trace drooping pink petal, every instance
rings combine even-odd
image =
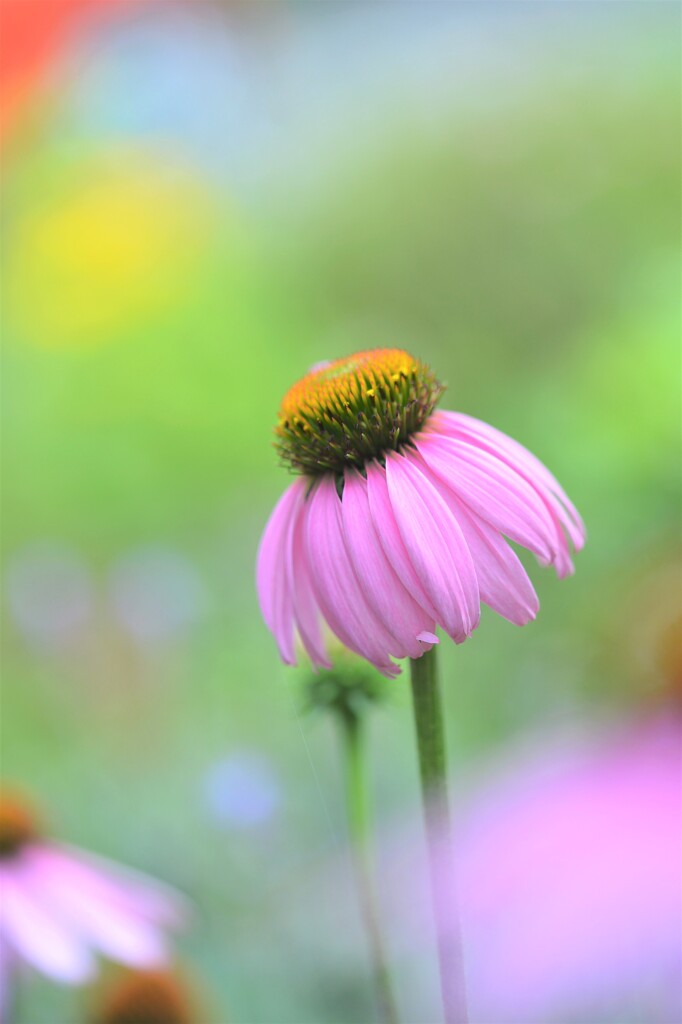
[[[509,466],[532,485],[548,511],[553,523],[556,541],[555,568],[560,579],[574,572],[574,568],[564,530],[578,552],[584,545],[586,535],[584,525],[576,509],[555,478],[536,457],[516,441],[485,423],[463,414],[444,412],[432,418],[429,430],[454,437],[483,449]]]
[[[417,639],[423,644],[427,644],[432,645],[440,643],[437,635],[432,632],[428,631],[424,631],[417,635]]]
[[[438,621],[453,639],[460,643],[477,627],[480,615],[480,599],[474,564],[460,528],[427,472],[415,459],[392,452],[386,457],[386,478],[393,512],[404,543],[419,578],[438,614]]]
[[[389,658],[394,651],[397,642],[380,623],[367,603],[351,563],[345,544],[341,514],[341,503],[333,476],[326,476],[317,482],[307,501],[306,547],[316,597],[330,628],[347,647],[366,658],[387,676],[393,677],[401,671]]]
[[[366,599],[381,622],[398,641],[406,656],[417,658],[425,651],[425,644],[432,645],[433,640],[426,641],[418,639],[425,634],[434,635],[435,622],[415,601],[403,585],[385,555],[371,517],[367,493],[367,482],[356,469],[346,470],[342,504],[342,516],[346,546]]]
[[[167,945],[162,931],[147,920],[129,901],[129,894],[123,893],[121,885],[83,870],[78,862],[64,857],[52,858],[46,849],[43,856],[32,858],[32,851],[26,851],[27,866],[32,872],[32,894],[39,899],[41,904],[83,940],[115,960],[140,968],[158,965],[167,959]]]
[[[275,637],[282,660],[288,664],[296,664],[294,648],[294,611],[293,600],[287,572],[287,554],[291,539],[291,532],[294,519],[304,499],[307,482],[301,477],[286,490],[273,510],[262,537],[257,558],[257,590],[262,613],[266,623]]]
[[[430,621],[438,621],[438,615],[421,583],[410,557],[395,519],[388,490],[385,469],[375,461],[366,465],[368,504],[376,534],[388,560],[402,584],[424,610]]]
[[[450,437],[443,437],[431,432],[416,438],[417,448],[432,472],[445,482],[474,513],[511,539],[532,551],[545,563],[551,563],[556,556],[557,546],[555,528],[547,509],[531,486],[505,464],[481,449]]]
[[[585,543],[586,531],[580,515],[555,477],[539,459],[517,441],[483,421],[462,413],[439,411],[430,419],[430,429],[472,442],[505,462],[528,480],[553,509],[559,520],[566,530],[577,552],[581,550]]]
[[[55,914],[53,908],[44,905],[33,889],[33,878],[29,877],[23,864],[16,859],[10,868],[3,866],[0,870],[0,926],[7,941],[16,952],[31,965],[56,980],[69,984],[81,984],[94,973],[94,961],[86,945],[72,927]]]
[[[302,642],[315,668],[331,666],[320,624],[320,612],[312,584],[305,546],[305,529],[306,517],[305,502],[296,510],[287,556],[287,573],[293,596],[295,623]]]
[[[520,626],[534,619],[539,609],[539,604],[536,593],[528,576],[518,557],[498,531],[473,514],[444,482],[438,481],[438,487],[460,527],[473,558],[479,585],[481,600],[503,617]]]
[[[64,867],[77,872],[85,885],[98,887],[104,898],[126,910],[133,911],[146,920],[160,927],[175,929],[185,926],[192,915],[192,908],[189,901],[177,890],[146,874],[80,848],[62,844],[42,844],[33,848],[32,855],[35,862],[41,865],[46,862],[53,870],[60,870]]]

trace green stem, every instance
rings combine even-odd
[[[378,909],[374,891],[372,867],[369,846],[369,811],[365,775],[363,732],[361,722],[357,717],[348,715],[343,717],[345,746],[347,809],[355,872],[361,911],[367,935],[377,1000],[381,1019],[386,1024],[398,1024],[399,1019],[391,984],[386,954],[380,927]]]
[[[0,1016],[0,1020],[9,1024],[21,1024],[25,1008],[25,977],[26,973],[24,967],[15,955],[11,955],[6,968],[7,973],[6,986],[7,990],[4,999],[4,1005],[0,1006],[0,1010],[5,1016]]]
[[[454,859],[447,790],[446,753],[443,713],[436,666],[436,647],[411,662],[411,680],[429,864],[432,899],[436,931],[442,998],[446,1024],[464,1024],[468,1021],[461,936],[455,902],[453,881]]]

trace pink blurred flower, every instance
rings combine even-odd
[[[44,840],[23,802],[3,793],[0,799],[0,976],[0,990],[4,989],[13,966],[24,963],[63,984],[81,984],[95,973],[95,952],[130,966],[145,968],[162,964],[168,955],[164,930],[178,928],[186,918],[186,905],[180,894],[156,881],[75,848]],[[5,1000],[0,998],[0,1012]]]
[[[669,1024],[682,1019],[682,719],[671,715],[622,731],[598,743],[554,741],[549,749],[508,765],[460,818],[457,868],[473,1019],[520,1024],[570,1019],[597,1021],[633,1019]]]
[[[550,472],[521,445],[485,423],[463,414],[433,411],[443,389],[427,366],[399,349],[369,351],[314,369],[291,389],[283,401],[277,433],[281,457],[302,476],[285,491],[266,526],[258,554],[257,585],[262,613],[277,642],[283,662],[294,664],[296,633],[315,666],[330,666],[322,622],[349,648],[392,677],[400,671],[391,658],[418,657],[438,641],[434,631],[437,625],[459,644],[478,626],[481,601],[519,626],[535,618],[539,602],[526,572],[505,537],[531,550],[543,565],[552,564],[561,578],[573,571],[569,542],[578,551],[586,536],[578,513]]]

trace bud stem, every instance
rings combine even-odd
[[[373,873],[369,845],[369,810],[366,783],[364,731],[362,721],[356,715],[345,715],[341,718],[344,724],[347,810],[354,866],[360,906],[368,941],[377,1001],[381,1020],[386,1024],[398,1024],[399,1019],[392,989],[385,949],[379,922],[379,917],[373,882]]]
[[[433,909],[436,931],[442,997],[446,1024],[467,1024],[467,1012],[462,943],[453,885],[454,859],[447,790],[445,733],[441,698],[437,674],[436,651],[434,647],[420,658],[410,661],[413,705],[419,760]]]

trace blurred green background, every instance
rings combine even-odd
[[[271,433],[281,395],[313,362],[384,344],[405,347],[431,363],[449,387],[442,405],[484,418],[528,445],[554,471],[585,517],[589,542],[565,584],[532,565],[542,608],[537,621],[522,631],[487,612],[471,642],[441,647],[454,780],[471,780],[486,757],[517,736],[640,708],[657,698],[654,630],[679,610],[679,575],[674,568],[679,516],[680,9],[676,4],[258,3],[112,3],[74,6],[67,27],[16,93],[4,146],[3,217],[3,774],[35,797],[56,835],[156,875],[189,893],[197,918],[177,949],[206,994],[212,1022],[315,1024],[368,1021],[373,1012],[344,841],[343,796],[331,724],[300,718],[293,674],[283,668],[257,609],[253,566],[259,535],[288,475],[277,465]],[[372,721],[372,783],[379,830],[401,821],[417,801],[417,779],[406,680],[398,679],[393,702]],[[85,996],[33,978],[22,993],[26,1024],[76,1024]],[[403,964],[402,992],[408,1021],[420,989]]]

